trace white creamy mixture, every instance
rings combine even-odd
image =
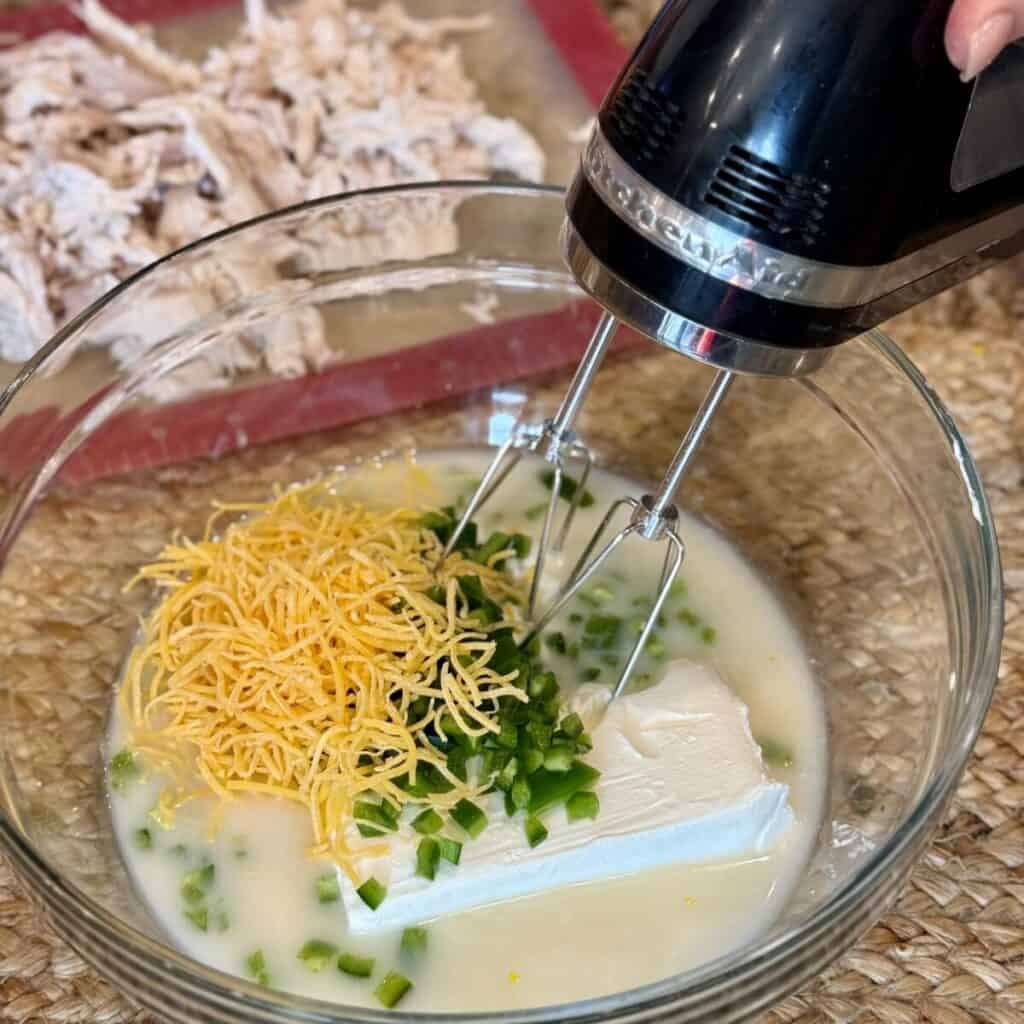
[[[273,986],[316,998],[376,1007],[373,990],[386,971],[397,968],[414,982],[401,1010],[451,1012],[536,1006],[607,994],[664,978],[728,952],[765,931],[783,908],[813,845],[823,803],[826,749],[824,715],[810,665],[797,631],[767,584],[716,532],[686,515],[679,526],[687,548],[682,587],[669,599],[656,643],[639,665],[638,686],[592,730],[595,748],[587,760],[604,773],[596,789],[603,805],[598,820],[568,824],[560,807],[544,817],[551,837],[535,850],[511,848],[523,825],[507,823],[499,804],[487,808],[492,823],[477,841],[466,839],[458,868],[443,867],[433,884],[407,878],[414,838],[396,841],[391,860],[373,871],[391,884],[382,928],[342,883],[342,900],[319,903],[318,880],[337,874],[332,863],[308,859],[311,836],[307,812],[296,804],[246,796],[226,806],[214,835],[210,827],[212,802],[194,801],[179,810],[173,830],[160,830],[148,817],[164,783],[151,777],[111,796],[114,824],[126,864],[160,925],[179,948],[213,966],[245,977],[247,957],[260,949]],[[567,698],[587,712],[597,688],[615,682],[613,661],[626,653],[573,649],[593,608],[625,620],[624,642],[656,584],[663,549],[636,541],[551,629],[564,637],[567,655],[543,651]],[[403,462],[369,467],[351,476],[346,495],[377,503],[442,504],[462,499],[486,466],[487,454],[459,452],[419,457],[430,473],[411,475]],[[538,534],[537,508],[548,498],[535,463],[525,463],[503,489],[501,511],[478,516],[481,527]],[[639,489],[621,477],[596,472],[587,486],[597,501],[580,512],[564,562],[573,559],[613,498]],[[378,962],[370,981],[345,976],[332,964],[314,973],[295,954],[314,937]],[[181,879],[204,862],[216,865],[205,934],[185,916]],[[427,926],[428,951],[415,957],[398,951],[401,926],[413,921]],[[153,845],[140,850],[134,836],[146,826]],[[114,722],[111,752],[123,743],[122,724]],[[438,915],[446,891],[450,907],[477,907]],[[765,746],[764,768],[753,736]]]

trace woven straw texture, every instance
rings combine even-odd
[[[1024,268],[1024,264],[998,270],[888,325],[887,331],[907,349],[952,411],[968,439],[988,489],[999,528],[1007,588],[1006,631],[999,690],[974,755],[943,826],[893,911],[812,985],[766,1014],[765,1024],[837,1022],[864,1024],[965,1024],[973,1020],[1003,1024],[1024,1022],[1024,591],[1024,475],[1017,426],[1023,413],[1021,332],[1024,315]],[[121,1022],[149,1020],[88,969],[40,917],[0,857],[0,1022]],[[617,26],[628,39],[641,27],[640,2],[612,5]],[[247,471],[281,457],[279,448],[244,455]],[[155,507],[173,499],[174,474],[151,496]]]
[[[1000,529],[1008,587],[1007,632],[999,691],[976,752],[945,823],[894,911],[810,987],[768,1013],[764,1024],[838,1021],[957,1024],[974,1020],[1005,1024],[1024,1021],[1024,756],[1024,660],[1021,607],[1024,588],[1024,492],[1015,425],[1024,403],[1019,395],[1022,357],[1015,336],[1024,306],[1024,268],[1010,267],[973,283],[888,326],[924,370],[965,429],[987,484]],[[0,1021],[35,1022],[135,1021],[147,1019],[85,966],[38,915],[0,859]],[[208,466],[190,484],[215,489],[236,466],[254,485],[267,486],[287,465],[289,477],[331,446],[330,434],[255,450]],[[139,500],[150,509],[173,510],[180,473],[172,469],[150,476],[145,494],[136,488],[129,508],[99,501],[80,509],[98,535],[105,532],[95,516],[110,516],[109,528],[140,522]],[[647,435],[651,451],[669,451],[677,439],[679,425],[670,421],[657,438]],[[51,510],[64,521],[75,517],[73,502]],[[612,392],[630,384],[621,378],[611,383]],[[82,535],[74,544],[97,545]],[[615,416],[610,404],[602,417]],[[76,561],[89,555],[76,549]]]

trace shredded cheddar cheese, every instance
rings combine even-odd
[[[453,788],[429,799],[441,807],[478,794],[478,787],[455,776],[423,730],[438,729],[444,712],[470,737],[498,732],[499,697],[527,699],[514,671],[502,676],[487,666],[496,645],[463,602],[455,577],[475,574],[508,618],[521,595],[512,577],[498,568],[501,552],[483,566],[456,552],[439,566],[442,550],[438,537],[419,523],[423,511],[405,508],[382,512],[336,498],[330,480],[282,492],[264,504],[216,505],[203,540],[173,542],[128,585],[150,580],[163,591],[162,599],[142,624],[142,638],[130,658],[121,695],[133,744],[150,762],[225,799],[243,793],[272,795],[304,804],[311,815],[317,854],[331,854],[354,878],[353,849],[347,834],[355,799],[371,793],[400,805],[411,799],[398,782],[416,782],[417,771],[430,764]],[[430,710],[417,719],[413,701],[430,697]],[[218,519],[230,513],[240,517],[217,534]],[[443,604],[424,593],[438,584],[445,591]]]

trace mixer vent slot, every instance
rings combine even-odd
[[[789,174],[776,164],[760,157],[744,148],[732,145],[722,161],[704,197],[705,202],[754,228],[780,234],[798,236],[805,245],[813,245],[819,239],[831,189],[829,184],[799,175]]]
[[[620,89],[609,113],[610,125],[629,148],[631,160],[640,169],[656,164],[670,148],[684,121],[682,108],[649,84],[647,74],[643,69],[634,68]]]

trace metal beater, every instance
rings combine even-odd
[[[612,693],[616,697],[626,686],[684,557],[674,497],[736,373],[793,378],[819,369],[835,346],[1024,248],[1024,47],[1011,47],[973,83],[963,84],[945,56],[941,35],[951,0],[891,0],[883,5],[841,0],[669,0],[607,95],[568,197],[562,247],[576,282],[606,310],[553,420],[515,432],[497,454],[468,505],[451,544],[525,453],[537,453],[555,469],[552,490],[539,541],[530,600],[531,638],[544,628],[620,546],[631,538],[666,546],[656,598]],[[579,410],[621,320],[664,346],[716,368],[718,373],[656,492],[614,502],[550,607],[537,614],[538,587],[549,553],[566,542],[593,460],[574,428]],[[566,464],[579,463],[581,478],[561,522],[555,525]],[[626,522],[605,539],[619,516]]]
[[[593,461],[589,451],[576,436],[574,428],[579,411],[615,334],[618,324],[613,316],[604,312],[575,372],[572,382],[554,417],[540,425],[519,426],[499,448],[472,495],[444,551],[445,558],[453,551],[464,529],[480,508],[501,485],[526,453],[540,454],[553,468],[551,493],[537,546],[527,612],[529,619],[534,620],[539,585],[549,550],[559,551],[563,548],[588,480]],[[559,529],[555,530],[556,513],[566,474],[566,462],[579,462],[582,466],[577,485]]]
[[[555,601],[537,620],[524,642],[528,643],[559,613],[622,544],[631,536],[650,542],[665,543],[667,550],[655,599],[612,691],[612,699],[618,697],[628,681],[650,635],[685,557],[685,546],[677,531],[679,512],[674,500],[685,474],[694,458],[718,407],[725,397],[733,380],[732,372],[722,370],[718,372],[657,490],[638,499],[628,496],[621,497],[611,505],[574,567]],[[604,545],[600,546],[613,521],[622,510],[629,510],[628,521]]]

